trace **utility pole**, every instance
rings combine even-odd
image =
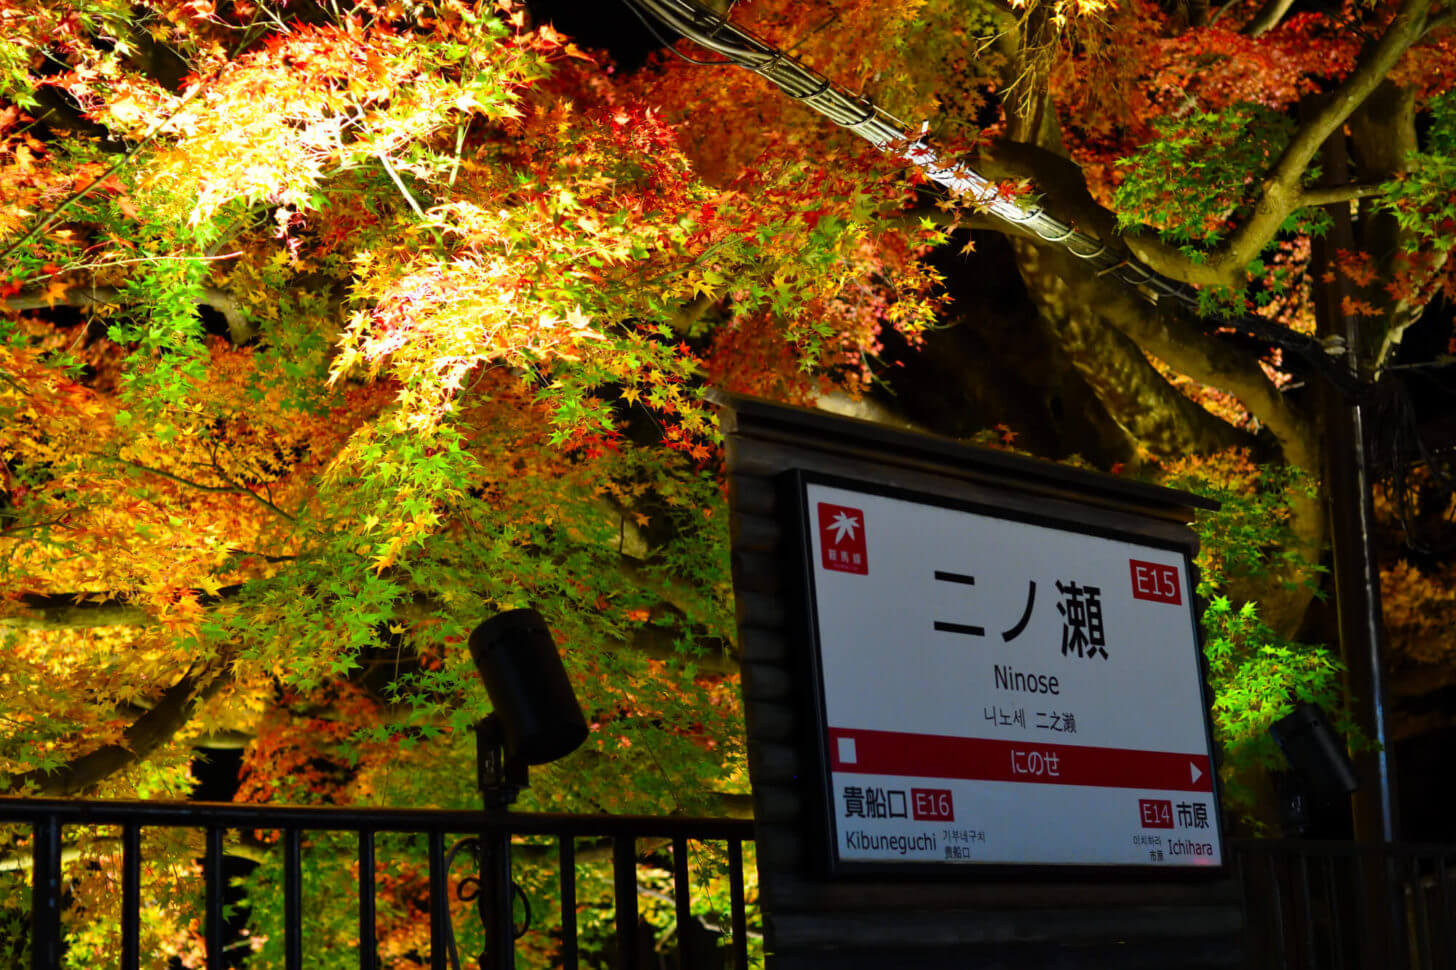
[[[1322,438],[1323,470],[1326,485],[1341,658],[1347,668],[1346,687],[1356,721],[1379,748],[1353,757],[1361,786],[1352,796],[1355,839],[1364,842],[1395,842],[1398,832],[1397,804],[1388,717],[1388,694],[1384,667],[1385,643],[1378,570],[1374,545],[1374,520],[1366,409],[1360,397],[1348,398],[1323,381],[1318,389]],[[1364,387],[1372,377],[1370,358],[1362,342],[1358,317],[1345,311],[1350,282],[1334,267],[1336,251],[1356,251],[1349,202],[1325,207],[1334,223],[1324,237],[1313,240],[1311,265],[1318,335],[1328,343],[1342,342],[1345,362]],[[1348,183],[1348,162],[1343,131],[1336,131],[1321,151],[1325,182],[1332,185]]]

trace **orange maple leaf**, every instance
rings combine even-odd
[[[53,308],[56,302],[63,299],[68,286],[65,281],[58,279],[52,279],[45,288],[42,295],[47,302],[48,306]]]

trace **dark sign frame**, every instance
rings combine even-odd
[[[1222,817],[1217,745],[1214,740],[1206,662],[1202,652],[1202,635],[1194,589],[1190,589],[1185,610],[1191,628],[1203,707],[1201,720],[1210,767],[1218,857],[1214,864],[1199,866],[1172,866],[1154,863],[1088,864],[951,861],[863,862],[839,858],[838,823],[834,810],[822,647],[817,615],[811,537],[814,526],[806,489],[815,484],[1079,534],[1127,542],[1181,554],[1191,585],[1198,583],[1191,544],[1100,526],[1062,516],[1002,508],[976,501],[799,468],[780,473],[777,483],[783,535],[792,545],[783,552],[795,565],[796,587],[790,590],[788,628],[800,631],[809,649],[801,651],[797,707],[807,728],[802,753],[806,763],[802,783],[816,849],[814,860],[819,871],[831,877],[949,881],[1016,878],[1087,881],[1204,882],[1228,877],[1227,849]]]

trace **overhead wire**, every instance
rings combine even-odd
[[[1162,275],[1102,239],[1057,218],[1040,206],[1026,207],[962,159],[942,160],[928,143],[924,126],[918,130],[874,103],[869,97],[852,93],[784,51],[693,0],[623,0],[641,19],[655,18],[680,35],[726,59],[722,62],[692,61],[700,64],[731,63],[760,75],[790,97],[887,152],[894,152],[920,169],[932,181],[956,195],[967,197],[978,211],[1087,262],[1098,276],[1109,276],[1129,285],[1153,304],[1167,299],[1189,308],[1211,330],[1237,332],[1276,348],[1323,376],[1344,394],[1353,395],[1364,386],[1346,361],[1343,347],[1329,347],[1314,337],[1296,332],[1250,314],[1205,319],[1199,289]]]
[[[645,14],[635,4],[628,2],[627,7],[644,26],[647,31],[666,49],[683,61],[698,66],[718,66],[735,65],[738,63],[730,59],[715,61],[698,60],[677,50],[673,42],[659,31],[650,17]]]

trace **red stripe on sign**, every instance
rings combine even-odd
[[[829,745],[832,769],[836,772],[901,776],[934,779],[960,779],[1167,791],[1212,792],[1210,758],[1206,755],[1011,741],[837,728],[829,729]]]

